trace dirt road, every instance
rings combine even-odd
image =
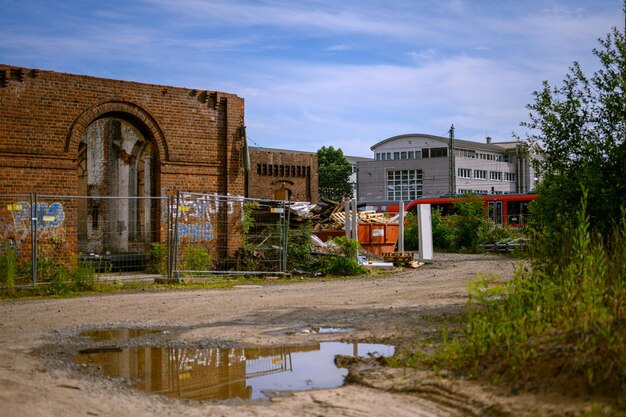
[[[414,270],[405,270],[383,277],[370,277],[347,281],[303,282],[285,285],[241,286],[235,289],[158,292],[86,296],[69,299],[0,302],[0,416],[151,416],[156,415],[217,416],[489,416],[560,415],[577,409],[579,402],[552,397],[501,393],[471,381],[461,381],[415,370],[364,368],[352,370],[351,378],[360,381],[339,388],[299,392],[258,401],[199,402],[178,400],[125,388],[119,381],[87,375],[62,362],[72,341],[84,329],[119,327],[155,327],[179,329],[161,336],[169,343],[208,345],[222,343],[238,346],[302,345],[314,341],[344,340],[370,342],[409,340],[417,333],[431,331],[441,323],[434,318],[457,311],[465,306],[467,280],[475,278],[477,273],[493,273],[505,278],[512,276],[517,261],[497,256],[475,255],[438,255],[434,263]],[[352,332],[341,334],[307,334],[291,331],[313,326],[351,328]]]

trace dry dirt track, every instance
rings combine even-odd
[[[434,328],[438,324],[431,318],[455,311],[465,305],[467,280],[475,278],[477,273],[494,273],[506,278],[512,276],[517,261],[496,256],[474,255],[437,255],[435,263],[413,270],[401,271],[382,278],[368,278],[346,281],[311,282],[218,290],[154,292],[29,301],[7,301],[0,303],[0,416],[180,416],[462,416],[481,415],[506,416],[557,415],[574,409],[580,404],[556,398],[500,395],[473,382],[459,381],[412,370],[357,370],[353,373],[360,382],[335,389],[301,392],[267,401],[215,403],[181,401],[125,389],[109,380],[89,378],[62,366],[56,366],[41,353],[42,347],[58,343],[85,328],[123,326],[162,326],[183,327],[188,330],[176,335],[179,343],[226,341],[239,345],[303,344],[315,340],[349,340],[368,341],[395,340]],[[309,326],[350,327],[358,329],[350,334],[302,335],[286,334],[284,330]]]

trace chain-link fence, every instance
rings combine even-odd
[[[54,283],[83,265],[98,273],[100,279],[152,279],[156,277],[174,279],[189,276],[199,277],[220,274],[246,274],[281,273],[286,272],[289,234],[289,204],[284,201],[248,199],[242,197],[189,193],[178,193],[174,196],[154,197],[87,197],[28,194],[0,195],[0,277],[12,277],[11,285],[18,287]]]
[[[276,273],[285,272],[286,266],[289,223],[289,213],[287,201],[248,199],[239,197],[189,193],[179,193],[172,201],[170,212],[173,234],[171,238],[175,243],[170,264],[173,276],[190,275],[199,276],[213,274],[247,274]]]

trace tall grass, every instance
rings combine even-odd
[[[4,286],[3,292],[8,296],[15,296],[15,286],[17,275],[17,264],[15,254],[15,250],[12,248],[8,248],[4,253],[0,254],[0,285]]]
[[[460,338],[444,343],[443,349],[429,360],[461,371],[540,386],[548,383],[558,385],[572,393],[609,395],[621,400],[622,406],[626,404],[626,215],[610,237],[594,234],[586,214],[586,204],[583,198],[576,224],[559,235],[557,242],[543,240],[539,234],[534,237],[531,268],[520,266],[512,280],[499,285],[489,276],[481,277],[470,285],[466,328],[462,330]]]

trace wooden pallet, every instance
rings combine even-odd
[[[391,262],[395,265],[400,264],[406,264],[413,261],[414,255],[412,252],[383,252],[382,256],[385,262]]]

